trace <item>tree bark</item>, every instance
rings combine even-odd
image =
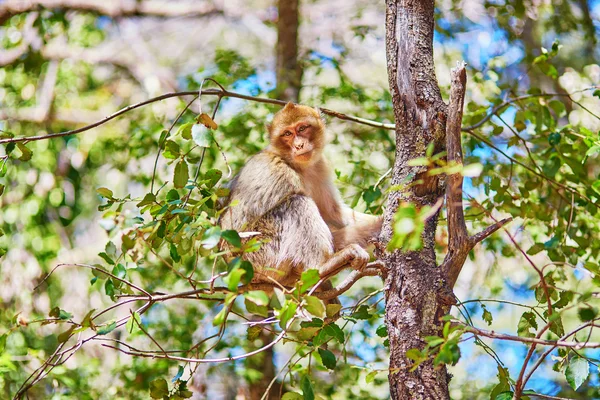
[[[396,120],[396,156],[392,178],[392,186],[398,185],[404,188],[389,194],[380,241],[385,246],[393,235],[393,214],[402,203],[411,203],[418,207],[431,206],[439,210],[444,191],[444,183],[435,176],[427,176],[427,167],[407,165],[409,160],[425,156],[427,146],[433,141],[436,153],[444,150],[445,131],[447,108],[442,99],[435,75],[433,56],[434,0],[386,0],[386,49],[389,80]],[[411,372],[413,361],[406,357],[406,352],[412,348],[422,349],[425,343],[423,337],[430,335],[439,335],[442,325],[439,318],[448,312],[450,304],[443,294],[449,291],[442,270],[437,267],[434,246],[434,239],[439,211],[434,211],[426,222],[422,238],[422,250],[385,252],[380,250],[378,254],[390,271],[385,284],[386,306],[386,318],[390,347],[390,364],[389,383],[391,399],[449,399],[448,386],[449,378],[445,366],[434,368],[431,361],[424,362]]]
[[[277,23],[278,37],[276,51],[276,62],[277,98],[295,102],[299,101],[299,94],[301,86],[302,72],[302,67],[298,60],[299,0],[278,0],[278,19]]]

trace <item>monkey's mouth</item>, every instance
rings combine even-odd
[[[300,152],[295,153],[295,157],[298,158],[298,157],[305,158],[310,158],[311,154],[313,150],[314,149],[307,149]]]

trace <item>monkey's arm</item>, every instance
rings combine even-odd
[[[344,223],[344,227],[333,231],[334,246],[335,250],[341,249],[351,244],[355,243],[362,247],[366,247],[370,240],[376,239],[380,232],[382,223],[382,217],[378,216],[361,213],[353,210],[349,207],[343,204],[342,209],[342,216]]]

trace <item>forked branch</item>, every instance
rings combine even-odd
[[[447,177],[446,196],[449,239],[448,252],[442,264],[442,269],[446,275],[449,287],[453,287],[463,266],[469,252],[475,245],[489,236],[504,225],[513,219],[509,218],[499,221],[473,236],[469,236],[465,222],[462,197],[463,177],[461,168],[458,172],[451,174]],[[463,158],[461,140],[461,130],[466,83],[466,66],[465,62],[461,62],[451,71],[451,90],[446,129],[446,143],[448,166],[453,167],[462,167],[463,163]]]

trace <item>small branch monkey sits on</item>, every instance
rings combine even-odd
[[[308,269],[317,269],[322,277],[330,275],[346,264],[361,271],[366,265],[370,257],[364,249],[369,239],[378,236],[381,226],[381,217],[355,212],[342,203],[340,195],[333,183],[330,169],[323,157],[322,153],[325,142],[325,127],[318,110],[310,107],[289,103],[276,114],[268,128],[271,145],[250,159],[231,183],[228,204],[237,201],[222,214],[220,222],[223,229],[261,232],[259,238],[266,241],[257,252],[246,253],[243,257],[255,266],[254,282],[268,282],[271,278],[286,286],[293,286],[299,279],[302,272]]]

